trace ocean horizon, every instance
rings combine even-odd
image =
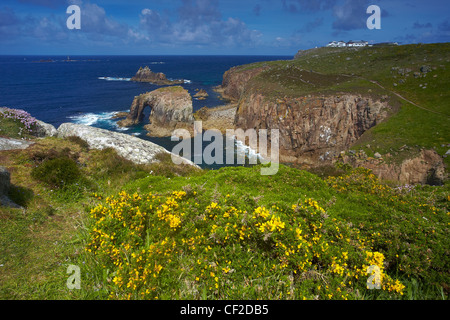
[[[204,89],[210,96],[205,100],[199,100],[193,97],[193,106],[194,112],[205,106],[212,108],[228,103],[213,88],[222,84],[223,74],[232,67],[261,61],[290,60],[293,56],[233,55],[150,55],[146,56],[138,55],[132,56],[126,55],[3,55],[0,58],[0,93],[0,106],[25,110],[35,118],[58,127],[65,122],[77,123],[132,135],[158,144],[170,151],[177,143],[168,138],[156,138],[147,136],[143,125],[148,124],[150,109],[146,108],[144,123],[128,128],[122,128],[117,125],[117,119],[111,119],[118,112],[129,111],[131,105],[135,96],[162,87],[153,84],[130,81],[140,67],[148,66],[153,72],[162,72],[170,79],[184,79],[182,86],[194,97],[196,90]],[[204,166],[213,168],[222,166]]]

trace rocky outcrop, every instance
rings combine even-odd
[[[156,73],[150,70],[148,66],[147,66],[143,68],[141,67],[138,71],[135,76],[131,78],[131,81],[142,82],[146,82],[158,85],[165,85],[180,84],[184,83],[184,80],[168,80],[165,74],[163,73]]]
[[[279,129],[280,135],[280,160],[284,162],[304,163],[312,165],[316,164],[320,161],[330,161],[342,151],[351,146],[363,133],[383,120],[387,115],[388,106],[386,102],[375,101],[369,98],[348,94],[340,96],[269,99],[258,93],[253,93],[241,98],[237,111],[235,121],[235,127],[245,129],[251,128],[258,129]]]
[[[10,174],[6,168],[1,166],[0,167],[0,197],[6,196],[8,193],[10,186]]]
[[[0,207],[2,206],[14,208],[22,208],[9,199],[8,194],[11,186],[10,177],[11,179],[10,174],[8,170],[4,167],[0,166]]]
[[[246,86],[250,79],[258,75],[268,67],[265,66],[256,68],[242,71],[242,67],[234,67],[224,73],[222,84],[221,88],[218,90],[224,98],[236,101],[240,99],[246,88]]]
[[[185,164],[198,167],[194,163],[186,159],[173,154],[164,148],[151,142],[128,135],[88,126],[70,123],[63,123],[58,129],[58,137],[64,138],[72,136],[77,136],[86,141],[91,149],[98,149],[113,148],[121,156],[137,164],[149,164],[157,161],[155,157],[160,153],[168,153]]]
[[[8,113],[16,111],[21,112],[26,114],[30,117],[29,121],[33,123],[31,135],[38,137],[49,137],[56,136],[57,132],[55,127],[52,125],[36,119],[27,113],[23,110],[12,109],[4,107],[0,107],[0,113]]]
[[[0,151],[9,150],[23,150],[34,144],[34,143],[35,142],[26,140],[9,138],[0,138]]]
[[[227,129],[234,129],[234,121],[236,113],[237,106],[232,104],[226,105],[212,108],[204,107],[198,110],[194,115],[195,119],[198,121],[202,121],[202,130],[218,130],[225,134]]]
[[[149,135],[159,137],[170,136],[175,128],[192,127],[194,122],[192,99],[188,91],[179,86],[166,87],[136,96],[133,102],[128,115],[126,119],[118,122],[119,125],[125,127],[131,126],[142,122],[144,118],[144,109],[149,106],[151,110],[149,119],[151,123],[145,127],[149,131]]]
[[[200,89],[194,96],[194,98],[197,98],[199,100],[204,100],[208,97],[209,97],[208,93],[203,89]]]
[[[55,127],[53,125],[37,120],[35,124],[36,129],[35,134],[38,137],[54,137],[57,135],[57,131]]]
[[[345,154],[339,156],[338,161],[352,165],[354,167],[364,167],[372,170],[372,172],[382,180],[391,181],[402,184],[419,184],[442,185],[447,178],[444,161],[434,150],[421,150],[418,154],[402,161],[397,163],[391,159],[391,154],[373,158],[362,157],[358,154],[351,155]]]

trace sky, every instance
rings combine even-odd
[[[13,0],[0,0],[0,55],[242,55],[294,55],[297,51],[326,45],[332,40],[364,40],[370,43],[397,42],[401,44],[450,42],[450,0],[213,0]],[[381,10],[381,29],[369,29],[366,24],[372,13],[366,13],[369,5],[377,5]],[[77,5],[80,9],[80,29],[69,29],[66,24],[73,12],[66,12],[69,5]]]

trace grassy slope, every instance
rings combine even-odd
[[[343,178],[325,181],[313,174],[282,166],[276,176],[261,176],[258,168],[228,168],[200,173],[171,166],[169,159],[150,167],[134,166],[111,151],[100,152],[86,149],[81,141],[46,138],[31,149],[19,152],[0,152],[0,163],[11,170],[13,187],[9,196],[27,210],[0,208],[0,299],[64,299],[107,298],[111,290],[117,289],[112,282],[115,270],[114,264],[103,269],[103,258],[85,252],[84,248],[92,239],[93,220],[88,215],[89,209],[106,202],[91,194],[100,193],[103,199],[124,189],[131,194],[137,192],[143,196],[150,192],[164,197],[174,191],[187,190],[191,195],[187,203],[179,203],[189,219],[183,220],[180,233],[166,233],[170,238],[177,241],[194,235],[189,224],[213,202],[231,203],[237,208],[251,212],[258,206],[287,208],[307,198],[314,198],[329,216],[324,222],[324,237],[334,250],[346,250],[356,255],[358,247],[351,242],[351,246],[333,244],[337,225],[343,230],[352,225],[373,249],[384,253],[388,274],[405,285],[404,295],[392,298],[421,299],[444,299],[449,289],[448,232],[449,184],[443,187],[417,187],[411,192],[399,193],[363,174],[347,174],[337,171]],[[420,66],[426,55],[429,64],[439,67],[425,78],[434,94],[415,92],[420,79],[408,78],[404,85],[395,87],[395,91],[424,107],[440,112],[448,112],[448,92],[440,87],[448,82],[448,60],[440,61],[443,51],[448,52],[448,45],[409,47],[368,49],[355,52],[318,50],[322,57],[307,56],[295,61],[269,62],[276,68],[256,80],[282,75],[287,65],[296,65],[301,69],[336,74],[337,79],[344,79],[338,73],[354,73],[376,81],[392,91],[391,66]],[[254,259],[264,266],[268,261],[277,264],[277,258],[264,259],[270,253],[250,242],[245,244],[254,254],[243,253],[233,256],[238,272],[229,277],[228,273],[220,273],[219,282],[226,288],[228,281],[237,286],[236,290],[216,291],[207,289],[215,284],[214,277],[197,282],[194,274],[201,271],[193,259],[211,261],[225,259],[223,247],[209,241],[199,244],[199,251],[181,247],[183,251],[161,272],[158,295],[162,298],[276,298],[288,299],[290,288],[279,287],[281,283],[289,283],[293,269],[270,271],[268,277],[261,277],[250,268],[242,268]],[[282,86],[268,83],[281,93],[296,92],[300,94],[343,90],[390,96],[402,108],[389,121],[369,131],[365,138],[379,150],[395,148],[406,143],[430,148],[442,142],[435,137],[449,137],[445,118],[402,102],[393,95],[370,82],[358,78],[330,87],[329,82],[322,88],[295,90],[296,86],[305,86],[304,82]],[[69,150],[81,169],[80,186],[74,185],[61,189],[55,189],[30,177],[31,171],[43,158],[60,154],[64,150]],[[325,283],[320,278],[304,275],[294,280],[295,298],[319,296],[321,300],[329,298],[322,290]],[[70,291],[66,286],[68,264],[82,265],[82,290]],[[386,292],[367,291],[360,287],[348,286],[351,298],[391,298]],[[333,290],[340,286],[330,273],[316,269],[331,280]],[[219,224],[224,221],[211,222],[199,230],[207,235],[213,223]],[[15,136],[14,123],[8,123],[8,135]],[[263,285],[263,291],[255,291],[252,280]],[[149,234],[160,241],[161,234],[157,231]],[[327,267],[327,260],[323,261],[314,268]],[[434,88],[430,76],[438,74]],[[415,52],[414,63],[407,52]],[[406,51],[404,57],[392,50]],[[123,227],[126,234],[131,230]],[[138,252],[144,247],[136,246]]]
[[[353,93],[376,97],[387,95],[395,112],[388,120],[365,133],[353,147],[355,150],[363,149],[372,156],[375,152],[397,154],[399,160],[409,156],[398,150],[405,145],[416,148],[433,148],[442,156],[448,149],[450,130],[450,91],[446,89],[450,87],[450,43],[442,44],[412,45],[381,47],[371,47],[356,49],[321,48],[308,51],[296,59],[289,61],[261,62],[243,66],[241,71],[267,64],[270,68],[251,81],[250,86],[265,93],[267,97],[300,96],[311,94],[322,95],[348,93]],[[420,68],[425,65],[435,68],[424,77],[414,78],[414,72],[420,72]],[[407,76],[401,76],[393,67],[412,69]],[[422,109],[398,97],[394,92],[421,107]],[[449,157],[444,161],[449,165]],[[366,148],[367,143],[372,148]],[[378,85],[370,81],[376,81]]]
[[[179,242],[194,235],[188,225],[213,202],[230,205],[250,213],[257,207],[288,208],[308,198],[314,198],[326,211],[328,217],[324,222],[324,235],[333,250],[347,250],[351,254],[358,246],[340,244],[333,229],[338,226],[344,231],[350,224],[357,227],[361,236],[371,248],[384,253],[391,277],[399,280],[406,286],[403,296],[392,296],[386,292],[368,291],[348,285],[349,298],[373,298],[440,299],[445,297],[448,282],[448,215],[449,187],[418,187],[413,193],[402,195],[364,176],[349,176],[341,181],[333,180],[326,181],[310,173],[282,166],[276,176],[261,176],[258,168],[226,168],[215,171],[198,172],[178,171],[185,177],[175,174],[168,158],[152,168],[135,167],[111,153],[84,149],[72,141],[46,138],[31,150],[1,153],[2,161],[12,172],[14,186],[10,196],[28,210],[1,208],[0,245],[3,266],[0,275],[2,284],[0,296],[5,299],[105,299],[117,288],[112,283],[116,270],[99,256],[84,252],[85,245],[93,240],[92,231],[94,221],[87,215],[90,209],[106,201],[97,199],[97,193],[103,199],[122,190],[144,196],[150,193],[164,197],[174,191],[186,190],[191,196],[189,203],[179,203],[186,217],[179,232],[168,232],[165,236]],[[247,298],[290,299],[290,288],[279,283],[289,283],[291,268],[245,273],[238,272],[231,277],[221,272],[214,271],[223,290],[214,290],[214,283],[202,271],[194,261],[216,261],[223,265],[223,247],[210,240],[198,244],[198,251],[185,248],[166,265],[159,278],[157,296],[164,299],[200,299]],[[32,160],[65,148],[78,155],[83,176],[97,184],[85,184],[83,188],[53,189],[31,178],[30,171],[36,160]],[[318,296],[325,299],[341,285],[328,272],[320,271],[327,277],[330,290],[323,292],[324,282],[319,279],[294,280],[295,298]],[[253,242],[243,243],[245,249],[254,251],[253,255],[226,253],[233,261],[232,267],[237,270],[254,259],[263,267],[280,264],[279,259],[264,260],[265,250],[255,248]],[[82,290],[69,291],[66,287],[68,264],[82,266]],[[197,227],[207,234],[213,223],[220,225],[220,220]],[[160,242],[164,233],[156,230],[151,235],[156,243]],[[256,290],[248,283],[261,281],[261,291]],[[148,246],[135,246],[135,253]],[[354,232],[345,234],[356,241]],[[236,290],[229,291],[231,284],[238,285]],[[203,275],[202,281],[197,281],[195,275]],[[131,230],[120,228],[127,236]],[[184,281],[174,281],[175,277]]]

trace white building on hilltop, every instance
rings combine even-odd
[[[327,47],[364,47],[369,45],[370,44],[366,41],[361,40],[359,41],[350,41],[346,43],[347,42],[341,41],[333,41],[328,44]]]
[[[349,41],[347,44],[348,47],[364,47],[369,45],[370,44],[366,41],[361,40],[359,41]]]
[[[348,45],[343,41],[334,41],[330,42],[327,46],[328,47],[345,47]]]

